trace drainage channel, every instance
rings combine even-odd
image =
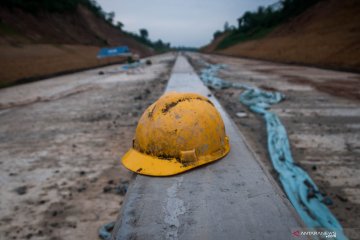
[[[138,175],[129,188],[112,234],[112,240],[135,239],[255,239],[289,239],[293,230],[300,229],[303,225],[287,199],[266,170],[262,167],[241,133],[217,100],[203,84],[185,57],[178,56],[171,75],[166,91],[193,92],[206,96],[212,101],[222,116],[230,140],[231,150],[229,154],[221,160],[172,177],[153,177]]]

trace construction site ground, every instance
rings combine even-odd
[[[119,160],[131,145],[137,122],[142,112],[163,93],[176,56],[173,52],[151,58],[152,64],[125,71],[118,65],[90,70],[8,88],[0,89],[0,239],[49,239],[53,240],[70,239],[97,239],[98,228],[103,224],[116,219],[129,183],[134,175],[122,167]],[[239,82],[273,91],[279,91],[286,95],[286,100],[272,107],[272,111],[278,113],[288,132],[295,161],[308,172],[323,193],[328,195],[334,201],[329,207],[342,224],[348,237],[355,236],[360,218],[360,133],[359,74],[333,71],[220,56],[186,53],[198,72],[204,67],[203,62],[228,64],[226,68],[219,72],[219,77],[232,82]],[[249,111],[238,100],[241,89],[212,90],[244,135],[250,146],[276,180],[277,176],[272,167],[267,153],[266,130],[263,120]]]
[[[175,59],[174,53],[151,57],[152,65],[143,65],[138,68],[125,71],[117,65],[66,75],[28,84],[0,89],[0,193],[0,239],[44,239],[49,240],[98,239],[98,227],[116,219],[129,183],[133,175],[120,165],[120,158],[131,146],[138,119],[144,110],[163,93]]]
[[[241,83],[271,91],[278,91],[286,95],[286,99],[279,104],[272,106],[272,111],[277,113],[285,126],[290,140],[292,152],[295,162],[308,172],[323,193],[329,196],[333,202],[329,207],[344,227],[347,235],[352,239],[360,238],[359,232],[360,212],[360,79],[360,74],[348,73],[298,66],[220,56],[191,53],[187,55],[199,74],[204,67],[204,61],[214,64],[226,64],[226,68],[221,70],[217,76],[227,81]],[[243,105],[239,101],[240,89],[227,88],[229,89],[217,90],[213,89],[214,94],[220,101],[237,125],[261,160],[277,180],[277,175],[272,167],[267,150],[266,128],[262,118],[252,113]]]

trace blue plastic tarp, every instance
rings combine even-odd
[[[97,56],[98,58],[102,58],[118,56],[124,55],[130,53],[129,48],[126,46],[117,46],[119,47],[105,48],[101,48],[98,53]]]

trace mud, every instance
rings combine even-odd
[[[286,65],[252,60],[238,59],[229,57],[194,54],[189,54],[192,63],[198,72],[204,67],[199,59],[214,63],[227,64],[227,68],[220,71],[218,76],[225,80],[259,87],[263,89],[280,91],[285,94],[286,100],[272,107],[272,111],[277,113],[287,130],[294,159],[298,165],[307,171],[318,186],[323,194],[329,196],[332,200],[329,204],[329,208],[334,213],[345,229],[346,234],[352,239],[359,238],[360,206],[360,103],[356,95],[350,93],[360,93],[359,84],[353,84],[354,79],[359,79],[359,74],[331,71],[307,67],[297,67],[293,65]],[[262,119],[251,112],[238,101],[242,90],[229,88],[221,90],[212,90],[214,94],[220,101],[245,136],[247,141],[263,163],[266,169],[277,179],[277,174],[273,169],[267,152],[266,129]],[[246,113],[247,117],[238,117],[236,113]]]
[[[138,119],[144,110],[162,94],[170,74],[175,57],[172,53],[151,58],[152,64],[128,71],[120,71],[120,65],[91,70],[0,90],[0,161],[0,193],[0,239],[67,239],[98,239],[97,232],[100,226],[116,219],[129,183],[134,175],[123,167],[118,161],[131,145]],[[99,70],[105,74],[99,75]]]

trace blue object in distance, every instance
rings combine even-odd
[[[97,58],[102,58],[118,56],[125,55],[130,53],[129,48],[126,46],[117,46],[119,47],[105,48],[101,48],[98,53],[97,56]]]

